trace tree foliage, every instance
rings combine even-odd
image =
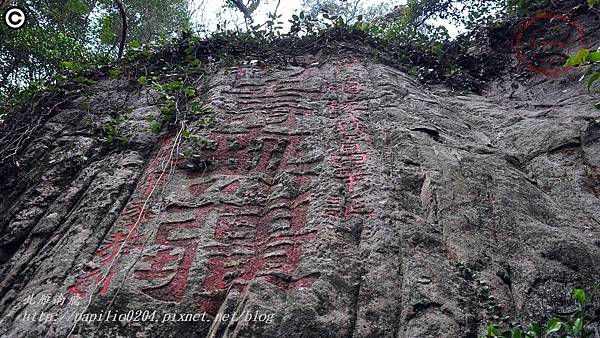
[[[370,5],[366,5],[360,0],[349,0],[345,1],[333,0],[304,0],[305,13],[310,16],[315,18],[325,13],[331,17],[342,17],[347,23],[354,23],[363,20],[368,22],[378,17],[383,16],[393,10],[394,7],[392,2],[388,1],[383,1]]]
[[[0,96],[13,96],[18,91],[55,76],[66,62],[91,65],[106,64],[117,56],[121,41],[134,47],[153,42],[166,42],[178,32],[187,34],[192,26],[190,9],[192,0],[13,0],[10,4],[15,4],[25,9],[29,16],[29,22],[23,29],[13,30],[0,24]],[[295,13],[289,21],[278,13],[287,5],[284,0],[220,0],[223,7],[238,10],[244,15],[246,26],[236,28],[255,37],[270,38],[278,36],[303,36],[337,27],[350,27],[366,32],[373,37],[392,42],[406,42],[422,44],[441,57],[450,36],[447,26],[451,24],[466,29],[503,22],[512,16],[522,15],[524,8],[534,6],[542,8],[552,1],[542,0],[531,3],[520,0],[408,0],[404,5],[395,5],[397,0],[386,0],[370,6],[365,0],[303,0],[303,10]],[[126,10],[127,29],[124,35],[122,19],[116,3],[123,3]],[[264,23],[257,20],[259,6],[267,6],[269,15]],[[224,25],[217,25],[217,32],[224,32]],[[290,26],[289,32],[283,33],[284,26]],[[457,70],[452,67],[448,67],[451,73]],[[204,23],[193,22],[199,27]]]
[[[58,71],[62,62],[71,61],[83,64],[89,63],[102,64],[114,58],[122,35],[120,14],[112,0],[48,0],[44,1],[26,0],[19,0],[11,3],[24,9],[28,17],[28,23],[21,29],[13,30],[4,25],[0,25],[0,94],[11,95],[33,82],[48,79]],[[152,42],[184,28],[188,21],[187,0],[125,0],[128,22],[127,41]]]

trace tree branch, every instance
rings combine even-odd
[[[125,46],[126,39],[127,33],[127,18],[125,8],[121,0],[114,0],[114,2],[118,9],[119,10],[122,21],[122,25],[121,38],[119,46],[118,54],[118,58],[122,58]]]
[[[251,14],[250,10],[248,8],[243,2],[243,0],[230,0],[244,15],[245,19],[251,21],[253,20]]]
[[[273,14],[274,20],[278,19],[277,18],[277,12],[281,2],[281,0],[278,0],[278,1]]]

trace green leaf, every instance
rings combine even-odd
[[[537,323],[530,323],[530,325],[528,327],[527,334],[533,336],[542,337],[543,334],[541,326]]]
[[[587,58],[588,61],[592,63],[599,62],[600,62],[600,51],[596,51],[594,52],[590,52]]]
[[[87,84],[89,85],[97,83],[96,81],[92,80],[82,76],[79,76],[75,78],[74,77],[73,82],[80,84]]]
[[[488,328],[487,333],[488,337],[502,337],[502,333],[494,324],[488,326]]]
[[[588,5],[589,7],[593,7],[598,4],[598,0],[587,0]]]
[[[150,126],[153,132],[157,133],[159,132],[161,128],[161,124],[158,122],[153,122]]]
[[[78,73],[84,70],[85,69],[81,66],[70,61],[65,61],[61,63],[61,67],[64,69],[71,71],[75,73]]]
[[[582,48],[578,53],[579,63],[579,64],[583,64],[587,62],[588,60],[589,53],[589,49]]]
[[[168,84],[167,87],[170,91],[180,90],[183,86],[183,85],[180,81],[176,80]]]
[[[151,57],[153,55],[152,51],[148,50],[144,50],[139,52],[139,55],[147,58]]]
[[[591,75],[588,81],[587,86],[588,90],[590,89],[594,82],[600,79],[600,72],[598,72],[592,75]]]
[[[577,318],[574,324],[572,329],[573,333],[575,336],[579,334],[582,330],[583,324],[583,322],[581,318]]]
[[[568,67],[572,66],[576,64],[577,57],[576,55],[574,56],[570,56],[567,60],[564,66],[564,67]]]
[[[128,45],[129,48],[134,49],[139,49],[141,46],[140,42],[136,40],[132,40],[134,41],[131,41]]]
[[[144,86],[148,84],[148,79],[144,76],[140,76],[137,80],[137,81],[140,85]]]
[[[123,70],[119,68],[117,68],[110,71],[110,77],[114,79],[120,78],[123,73]]]
[[[513,333],[512,338],[523,338],[523,333],[520,328],[515,328],[515,329]]]
[[[86,4],[83,1],[79,0],[68,0],[64,6],[64,9],[75,14],[82,15],[86,14],[88,12],[88,8]]]
[[[186,87],[184,91],[186,96],[194,96],[196,95],[196,91],[195,88],[191,87]]]
[[[561,326],[561,322],[555,319],[553,319],[548,322],[546,326],[546,334],[548,334],[556,332],[560,330]]]
[[[99,36],[101,43],[106,44],[104,45],[109,45],[112,43],[113,37],[113,32],[112,21],[110,15],[106,14],[99,19],[100,23]]]
[[[568,58],[565,65],[566,67],[580,65],[584,64],[589,54],[589,50],[584,48],[581,48],[575,56],[572,56]]]
[[[585,303],[586,299],[586,295],[584,290],[578,288],[573,291],[573,293],[572,297],[577,300],[579,304],[583,306]]]

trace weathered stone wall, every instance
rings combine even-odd
[[[186,127],[204,140],[186,145],[197,157],[183,158],[180,127],[153,136],[145,117],[159,115],[152,90],[132,91],[116,80],[104,80],[90,88],[91,96],[76,100],[47,120],[21,161],[28,184],[17,197],[8,190],[2,200],[0,335],[8,337],[202,337],[474,337],[487,323],[508,316],[517,321],[545,318],[552,309],[568,307],[571,288],[589,285],[600,278],[600,175],[600,112],[593,109],[594,96],[573,79],[521,85],[520,90],[504,90],[505,81],[483,96],[425,88],[407,74],[354,53],[345,53],[310,56],[305,64],[293,67],[232,67],[212,74],[206,95],[214,111],[214,127],[207,131],[192,122]],[[128,146],[110,148],[98,141],[88,121],[105,120],[98,107],[121,104],[132,111],[127,123]],[[102,320],[94,321],[74,321],[73,314],[104,314]],[[132,311],[134,320],[119,322],[114,316]],[[80,107],[86,99],[95,108],[91,112]],[[247,313],[255,320],[244,320]]]

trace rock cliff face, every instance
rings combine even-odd
[[[443,87],[426,88],[408,74],[355,52],[342,51],[307,56],[299,66],[229,67],[211,73],[206,87],[199,87],[213,111],[214,120],[207,129],[192,121],[156,134],[150,131],[147,116],[159,116],[155,91],[130,87],[126,81],[103,79],[47,114],[14,166],[19,173],[2,179],[0,234],[0,335],[4,337],[448,337],[475,337],[489,321],[543,319],[553,310],[569,308],[571,288],[591,285],[600,278],[600,111],[593,109],[594,95],[577,82],[577,70],[558,81],[532,76],[514,89],[506,78],[491,85],[483,95],[453,92]],[[102,111],[117,108],[130,113],[122,128],[128,142],[115,146],[99,140],[93,125],[111,119]],[[200,136],[195,143],[186,139],[182,130]]]

